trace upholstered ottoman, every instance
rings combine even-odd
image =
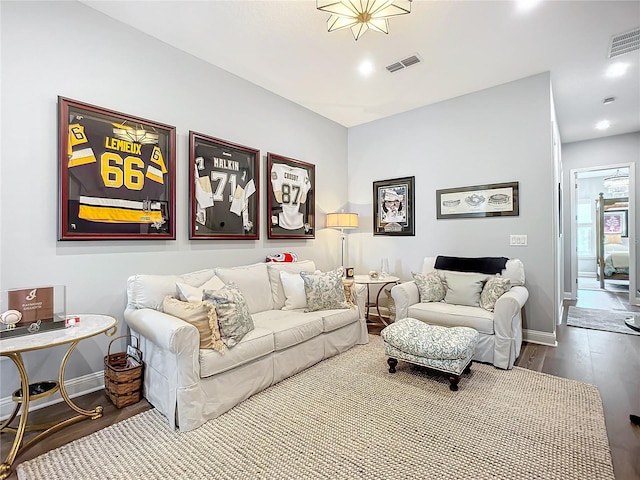
[[[399,359],[449,374],[450,390],[457,391],[461,373],[469,373],[473,357],[479,336],[477,331],[468,327],[445,327],[427,324],[414,318],[405,318],[385,327],[381,332],[385,348],[385,353],[388,357],[389,372],[394,373]]]

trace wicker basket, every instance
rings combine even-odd
[[[105,367],[104,374],[105,390],[107,395],[117,408],[121,408],[138,402],[141,398],[143,376],[144,362],[142,362],[142,355],[139,349],[139,341],[137,337],[130,335],[125,335],[114,338],[110,343],[108,349],[108,354],[104,358],[104,363]],[[140,366],[132,366],[128,365],[129,361],[134,358],[126,352],[110,353],[111,347],[114,341],[120,339],[129,337],[136,340],[136,345],[132,348],[139,354],[140,362]]]

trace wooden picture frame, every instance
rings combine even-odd
[[[519,182],[502,183],[436,190],[436,197],[437,219],[504,216],[519,216]]]
[[[603,233],[606,235],[619,235],[622,237],[628,237],[628,210],[608,210],[603,213]]]
[[[105,240],[138,239],[175,240],[175,150],[176,136],[175,127],[58,96],[59,138],[59,217],[58,240]]]
[[[200,133],[189,131],[189,142],[190,239],[228,239],[251,240],[259,239],[259,164],[260,150],[236,144]]]
[[[267,207],[268,239],[315,239],[315,165],[268,152],[267,159],[267,170],[269,177],[267,184],[267,191],[268,203]]]
[[[373,235],[410,236],[415,236],[415,176],[373,182]]]

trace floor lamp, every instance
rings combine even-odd
[[[358,214],[354,213],[329,213],[326,217],[326,228],[336,228],[340,229],[341,235],[341,264],[344,269],[344,248],[346,237],[344,231],[346,229],[354,229],[358,227]]]

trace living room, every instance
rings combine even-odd
[[[0,290],[35,285],[65,285],[67,312],[101,313],[120,319],[120,332],[125,332],[126,278],[135,274],[183,273],[209,268],[252,264],[281,251],[293,251],[302,259],[312,259],[323,272],[340,265],[340,232],[323,227],[326,214],[343,210],[359,213],[360,227],[347,235],[346,259],[361,274],[379,268],[381,258],[388,258],[391,273],[407,281],[426,255],[501,256],[521,259],[526,269],[529,296],[523,327],[525,341],[554,346],[563,293],[571,289],[556,282],[560,260],[557,241],[558,209],[554,139],[553,72],[534,72],[511,81],[349,128],[137,30],[79,2],[2,2],[2,159],[1,168],[2,226],[0,265]],[[58,134],[57,111],[60,96],[176,126],[176,239],[171,241],[58,241]],[[260,215],[266,204],[266,156],[269,151],[316,165],[316,230],[314,240],[267,239],[265,219],[261,221],[260,240],[189,240],[188,131],[195,131],[261,150]],[[519,181],[519,216],[437,220],[434,193],[441,188]],[[396,237],[372,235],[372,181],[415,175],[416,236]],[[78,394],[102,387],[103,357],[111,339],[99,336],[81,342],[68,364],[67,379],[75,379],[69,393]],[[636,163],[640,155],[640,131],[572,143],[563,154],[564,171],[585,166],[572,152],[589,147],[621,152],[615,157],[601,158],[598,165]],[[24,355],[30,378],[56,378],[58,370],[54,360],[65,351],[61,347]],[[3,417],[12,406],[11,395],[20,380],[9,361],[3,358],[0,394]],[[509,235],[528,235],[527,247],[509,245]],[[638,18],[631,17],[625,30],[638,25]]]

